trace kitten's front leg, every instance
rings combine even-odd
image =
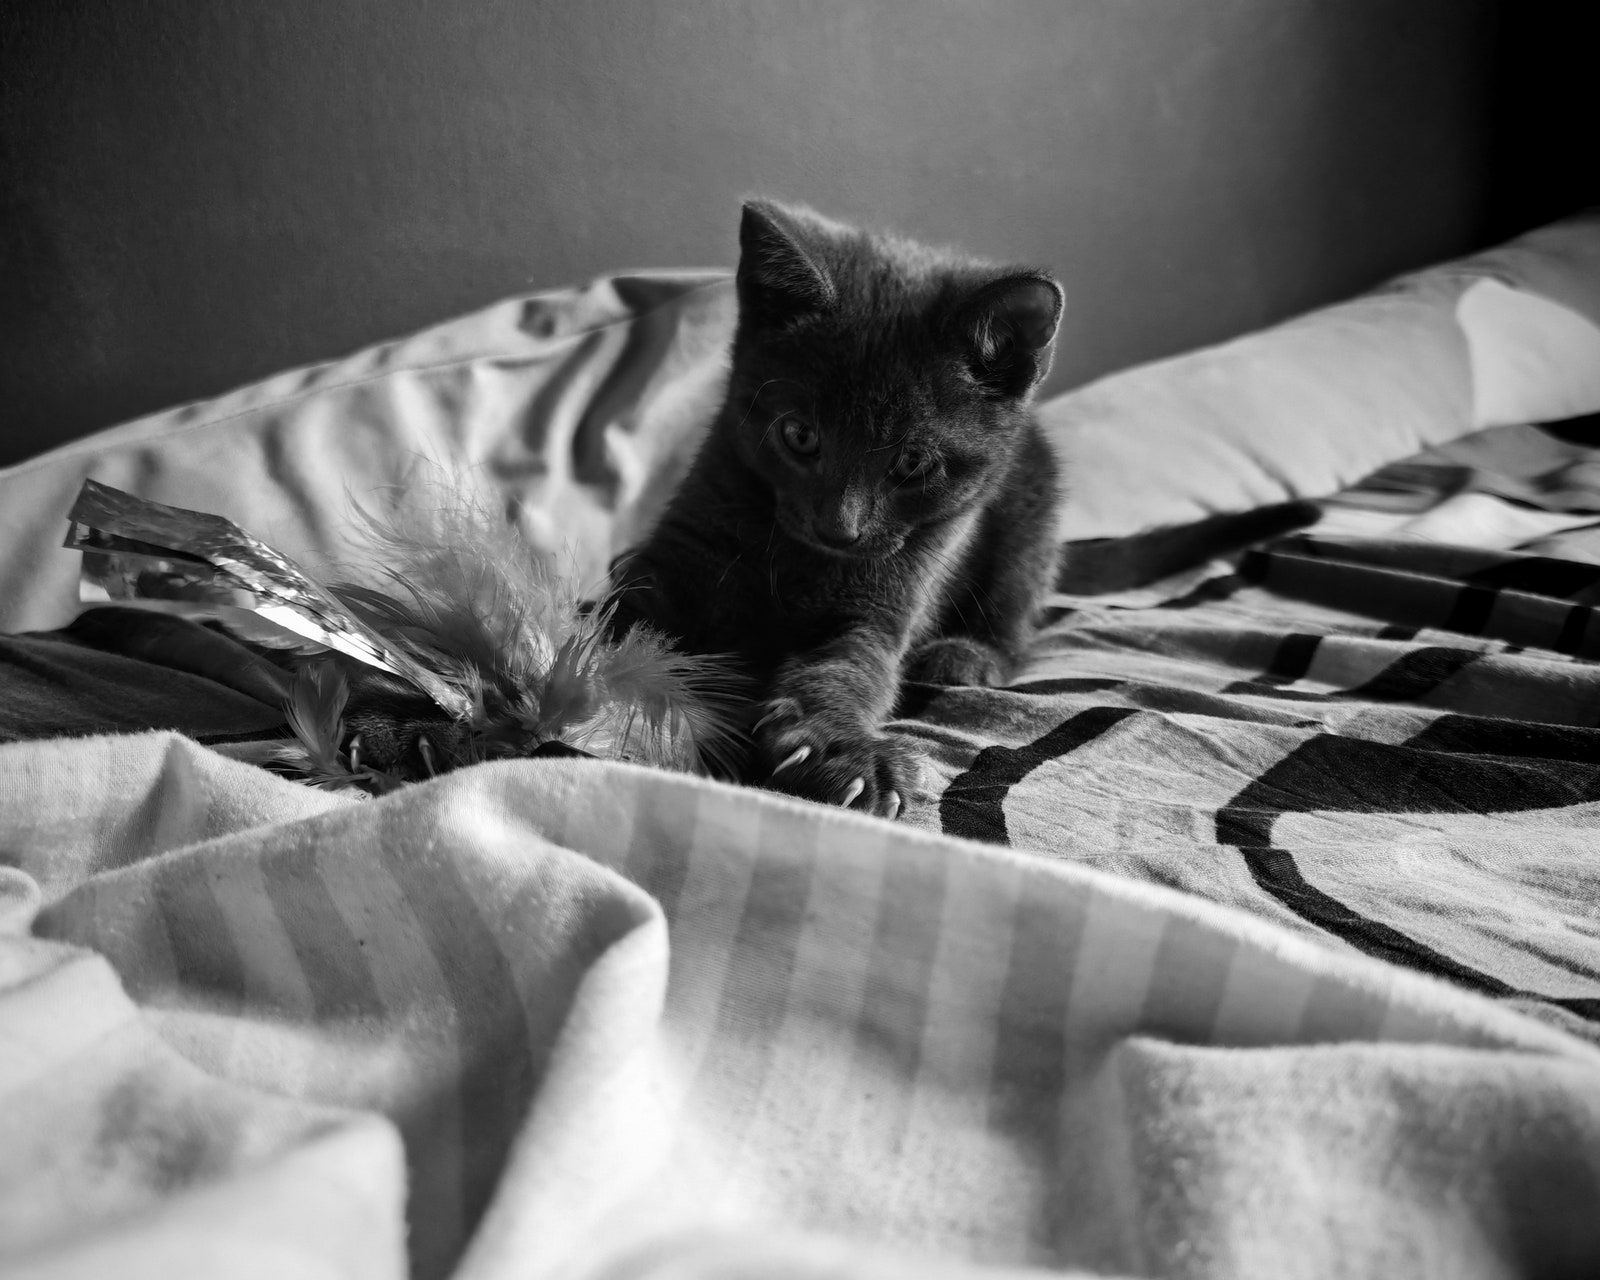
[[[942,685],[996,686],[1005,682],[1025,658],[1039,606],[1054,582],[1057,561],[1055,469],[1048,446],[1036,431],[1029,436],[999,495],[984,512],[958,571],[944,585],[945,601],[937,632],[912,649],[904,669],[907,680]]]
[[[866,626],[853,629],[826,646],[785,663],[773,683],[754,731],[756,778],[762,786],[818,801],[855,808],[896,818],[915,787],[921,772],[921,754],[908,742],[881,731],[898,683],[899,644]]]

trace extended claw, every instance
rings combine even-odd
[[[363,735],[359,732],[352,736],[349,743],[348,750],[349,768],[351,773],[359,773],[361,769],[361,755],[364,743]]]
[[[775,709],[768,712],[757,720],[751,727],[750,732],[753,734],[758,733],[764,727],[776,719],[780,718],[784,713],[780,710]]]
[[[865,778],[857,776],[849,785],[841,802],[842,807],[849,808],[864,791],[866,786]]]
[[[897,818],[902,806],[902,801],[898,791],[890,790],[887,795],[886,801],[887,809],[886,817],[891,821]]]
[[[428,738],[424,735],[419,735],[416,742],[417,748],[428,771],[429,777],[436,777],[438,773],[434,749]]]
[[[802,763],[812,755],[812,747],[808,745],[801,745],[772,770],[774,775],[790,767]]]

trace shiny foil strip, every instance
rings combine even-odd
[[[84,552],[79,594],[82,601],[127,603],[178,613],[210,613],[245,639],[279,647],[296,644],[284,631],[411,682],[453,716],[467,716],[472,706],[464,693],[406,654],[397,650],[288,558],[221,516],[169,506],[90,480],[85,480],[70,514],[65,547]]]

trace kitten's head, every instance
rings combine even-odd
[[[737,285],[739,314],[725,424],[743,461],[773,490],[778,523],[793,539],[836,555],[870,558],[891,554],[918,530],[945,523],[976,507],[1000,482],[1027,427],[1026,399],[1047,370],[1062,303],[1061,288],[1045,272],[1005,268],[846,227],[805,210],[752,201],[744,206]]]

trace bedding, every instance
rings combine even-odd
[[[1411,273],[1366,294],[1216,346],[1121,372],[1042,405],[1041,416],[1056,437],[1065,475],[1079,477],[1073,500],[1062,508],[1060,530],[1063,541],[1126,537],[1145,530],[1295,499],[1327,497],[1396,460],[1490,427],[1567,418],[1600,411],[1600,210],[1545,226],[1485,253]]]
[[[312,563],[346,553],[347,497],[402,480],[419,455],[457,467],[554,559],[591,578],[669,490],[715,397],[730,300],[725,276],[682,272],[515,300],[424,334],[103,434],[1,474],[0,677],[0,1218],[0,1256],[10,1274],[672,1277],[1095,1274],[1199,1277],[1591,1275],[1600,1266],[1600,665],[1600,453],[1524,425],[1398,440],[1327,494],[1312,528],[1116,593],[1055,595],[1032,663],[1006,689],[905,689],[894,726],[929,752],[923,787],[899,825],[620,763],[537,759],[476,767],[369,802],[293,784],[242,762],[282,716],[244,661],[173,671],[75,608],[76,556],[58,548],[82,478],[216,512]],[[1259,409],[1264,386],[1244,370],[1234,389]]]

